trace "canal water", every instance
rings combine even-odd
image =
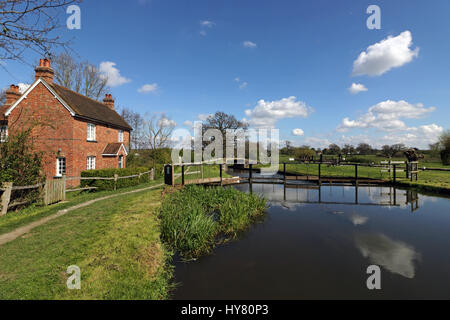
[[[320,188],[310,185],[292,186],[261,184],[235,186],[240,190],[259,194],[267,198],[270,206],[265,220],[253,226],[237,240],[218,247],[213,254],[192,262],[176,261],[175,277],[179,285],[174,294],[173,299],[401,299],[428,299],[441,298],[450,299],[450,199],[424,195],[413,191],[383,187],[360,187],[324,186]],[[366,283],[369,276],[367,269],[371,264],[381,267],[381,290],[368,290]]]

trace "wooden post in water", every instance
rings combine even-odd
[[[0,216],[3,216],[7,214],[9,204],[12,191],[13,183],[11,182],[4,182],[2,188],[4,189],[3,193],[1,197],[1,209]]]
[[[396,182],[396,164],[393,164],[393,181],[395,185]]]
[[[321,185],[321,162],[319,162],[318,167],[318,184]]]

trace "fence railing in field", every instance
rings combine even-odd
[[[154,169],[134,175],[126,176],[120,176],[116,174],[112,177],[66,177],[66,181],[79,180],[83,181],[88,180],[94,180],[113,181],[115,182],[114,186],[114,190],[116,190],[117,186],[117,181],[123,179],[140,178],[145,175],[149,175],[150,180],[153,181],[155,176],[155,169]],[[83,187],[85,188],[70,189],[65,191],[67,192],[71,192],[89,190],[93,190],[98,189],[95,187]]]
[[[13,183],[7,182],[0,186],[0,216],[6,215],[9,209],[31,203],[37,199],[23,200],[18,200],[11,202],[11,199],[14,191],[18,191],[38,189],[42,189],[42,198],[45,205],[49,205],[64,201],[65,201],[67,192],[91,190],[98,189],[95,187],[88,187],[66,190],[66,182],[70,180],[113,180],[116,182],[121,179],[127,179],[139,177],[140,178],[144,175],[148,174],[150,176],[150,180],[154,180],[155,171],[154,169],[136,175],[124,176],[119,177],[116,173],[113,177],[66,177],[64,176],[60,179],[49,179],[44,183],[38,184],[31,186],[13,186]]]

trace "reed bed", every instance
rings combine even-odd
[[[180,253],[183,258],[192,259],[211,253],[217,244],[237,238],[238,234],[247,229],[250,225],[264,217],[267,206],[266,200],[256,195],[244,193],[232,188],[196,186],[192,185],[178,191],[165,193],[160,212],[161,228],[161,237],[167,244]]]

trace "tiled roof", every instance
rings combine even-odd
[[[60,97],[67,103],[77,116],[94,120],[117,127],[132,131],[132,128],[119,114],[102,103],[93,99],[87,97],[56,84],[51,84],[51,86]]]
[[[105,148],[102,154],[105,155],[116,155],[119,153],[120,149],[123,145],[122,143],[109,143]]]

